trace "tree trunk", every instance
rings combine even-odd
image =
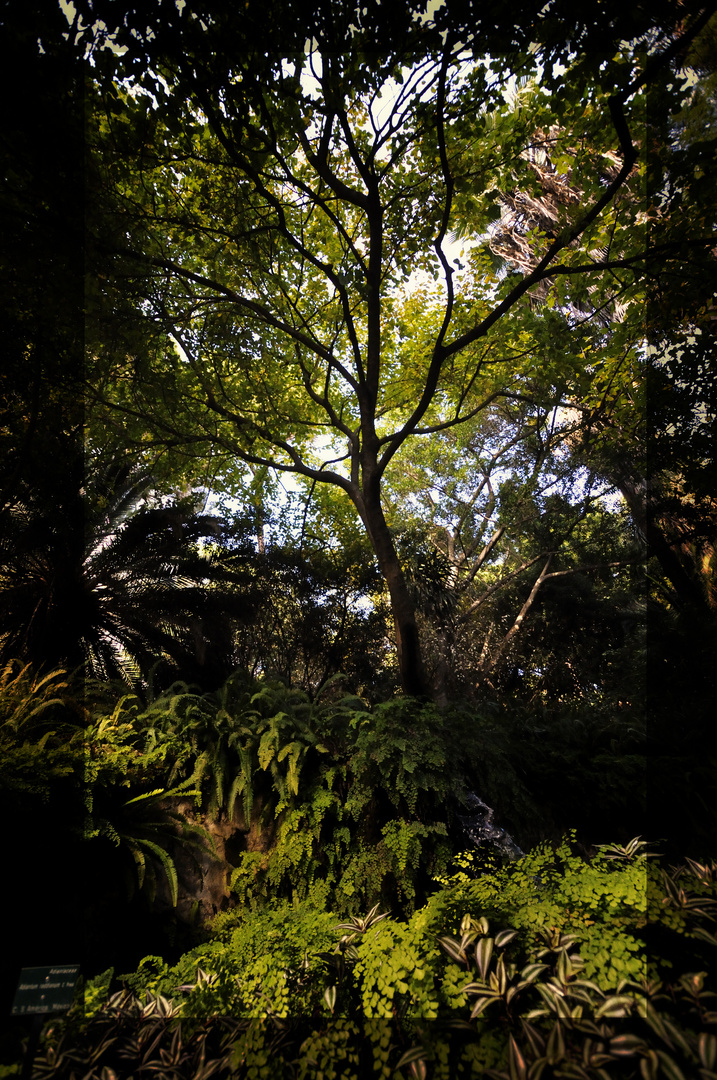
[[[405,694],[422,698],[430,695],[422,659],[415,608],[380,502],[379,494],[375,493],[367,497],[364,495],[355,500],[385,581],[388,587],[394,623],[398,663],[402,688]]]
[[[480,672],[481,678],[487,679],[493,672],[502,658],[509,644],[518,633],[548,573],[549,567],[553,556],[549,555],[540,574],[536,580],[528,597],[511,627],[492,656],[488,657],[486,663],[481,665]]]

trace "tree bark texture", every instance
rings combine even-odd
[[[383,513],[378,492],[356,496],[355,501],[388,588],[393,616],[398,664],[402,688],[406,695],[424,698],[430,695],[422,658],[415,606],[398,557],[390,530]]]

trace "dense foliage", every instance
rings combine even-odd
[[[636,840],[625,847],[607,846],[590,862],[574,855],[567,841],[553,851],[542,847],[509,867],[475,878],[463,871],[444,882],[425,907],[405,923],[376,913],[337,924],[331,913],[306,904],[274,903],[251,916],[236,911],[215,918],[210,939],[170,967],[158,957],[145,957],[136,972],[121,976],[125,989],[112,993],[113,973],[109,970],[86,987],[85,1006],[47,1032],[39,1073],[66,1076],[80,1064],[91,1078],[141,1059],[145,1069],[159,1064],[166,1076],[178,1076],[193,1062],[208,1074],[271,1078],[289,1075],[449,1077],[483,1075],[494,1077],[713,1077],[717,1046],[716,1019],[705,973],[717,942],[709,927],[717,901],[714,865],[688,864],[667,869],[647,860]]]
[[[500,710],[446,710],[400,698],[371,707],[340,693],[340,683],[329,684],[314,700],[279,683],[255,683],[239,673],[211,694],[177,684],[152,699],[89,683],[80,701],[61,671],[42,678],[10,666],[3,678],[3,787],[16,811],[39,822],[49,800],[72,830],[72,796],[84,779],[84,812],[73,818],[92,871],[93,905],[84,904],[85,917],[124,918],[124,931],[108,945],[101,932],[89,940],[95,971],[109,962],[118,973],[134,955],[137,973],[127,972],[126,987],[172,997],[176,986],[197,986],[180,1010],[184,1035],[167,1034],[185,1064],[207,1038],[218,1055],[244,1053],[254,1068],[273,1057],[273,1037],[295,1057],[312,1029],[317,1053],[338,1054],[338,1070],[371,1054],[391,1063],[415,1043],[412,1017],[439,1020],[472,1005],[455,980],[478,983],[462,957],[472,933],[489,939],[479,920],[519,930],[524,951],[506,958],[511,981],[540,963],[538,929],[576,936],[587,978],[596,985],[581,1021],[597,1023],[602,1044],[634,1032],[630,1022],[604,1032],[600,1025],[615,1019],[598,1011],[623,978],[639,981],[646,948],[659,968],[678,961],[685,944],[671,945],[660,928],[692,933],[684,916],[710,914],[711,870],[688,864],[694,896],[673,873],[671,886],[627,839],[644,817],[645,747],[624,727],[585,706],[585,719],[547,712],[540,724],[517,712],[510,723]],[[465,854],[470,789],[481,791],[522,845],[570,825],[579,826],[583,852],[604,839],[610,821],[625,843],[588,860],[564,843],[496,869],[487,845]],[[57,1068],[98,1035],[97,1060],[108,1064],[104,1050],[129,1054],[136,1038],[149,1049],[176,1005],[136,1005],[122,999],[121,1008],[99,1013],[85,1034],[72,1025],[47,1068]],[[227,908],[208,925],[193,922],[187,900],[217,858],[212,823],[231,823],[233,840],[222,852]],[[466,1047],[467,1060],[500,1070],[508,1032],[503,1019],[489,1040],[479,1026],[479,1049]],[[267,1019],[214,1028],[203,1018],[224,1012],[254,1014],[267,1000]],[[445,1061],[448,1044],[420,1023],[426,1060]],[[588,1027],[569,1027],[556,1038],[567,1054],[581,1053]],[[519,1053],[541,1057],[549,1035],[539,1026],[528,1038]],[[283,1015],[296,1019],[299,1043],[279,1039]],[[360,915],[374,903],[395,914],[376,925]],[[641,1028],[631,1043],[635,1056],[654,1048]],[[343,918],[346,935],[337,953],[333,927]],[[317,1028],[316,1014],[345,1018]],[[705,922],[697,939],[709,946],[711,932]],[[144,902],[125,906],[140,884]],[[687,1061],[695,1052],[687,1026]],[[700,955],[701,971],[709,968],[709,953]],[[661,882],[668,891],[667,909],[661,902]],[[568,974],[583,970],[573,956]],[[462,939],[450,940],[462,920]],[[43,771],[33,766],[42,751]],[[201,1017],[204,1034],[191,1024]]]
[[[469,504],[479,520],[496,474],[512,467],[520,494],[509,511],[511,523],[554,482],[556,453],[571,454],[573,488],[580,454],[618,490],[640,487],[645,477],[644,325],[640,311],[659,247],[671,273],[685,257],[685,248],[658,226],[645,249],[645,210],[637,194],[649,167],[642,112],[654,90],[667,126],[680,124],[672,63],[680,51],[668,12],[625,14],[615,6],[605,35],[566,10],[555,25],[538,6],[525,5],[522,20],[469,19],[461,10],[416,20],[403,10],[394,23],[378,4],[283,8],[283,51],[275,38],[277,6],[265,13],[260,48],[248,36],[253,17],[216,10],[167,12],[159,23],[140,10],[122,20],[98,3],[87,5],[78,38],[95,63],[89,138],[92,164],[91,429],[101,441],[109,424],[138,450],[165,454],[181,447],[180,469],[205,458],[223,485],[246,488],[248,473],[296,474],[307,485],[330,488],[361,521],[391,601],[401,685],[407,694],[429,693],[413,592],[386,511],[391,486],[404,486],[413,453],[428,454],[441,485],[438,443],[477,435],[478,468],[487,478]],[[512,564],[542,562],[545,575],[564,537],[575,498],[550,513],[556,525]],[[683,53],[708,19],[702,11],[684,27]],[[692,241],[700,251],[710,244],[704,219]],[[432,475],[418,485],[418,499],[432,499]],[[649,39],[653,54],[643,66],[640,49]],[[348,35],[355,42],[352,55],[340,52]],[[378,26],[386,52],[374,52]]]
[[[587,6],[518,0],[517,6],[278,0],[245,3],[81,0],[62,6],[0,4],[0,81],[8,102],[0,174],[0,807],[14,908],[6,929],[0,1008],[7,1015],[21,966],[80,960],[83,979],[70,1014],[46,1023],[34,1075],[103,1080],[144,1076],[494,1078],[498,1080],[715,1080],[716,760],[712,751],[717,637],[714,348],[717,16],[698,2]],[[16,1075],[29,1055],[27,1017],[0,1024],[0,1075]]]

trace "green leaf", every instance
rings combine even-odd
[[[416,1062],[422,1061],[426,1055],[426,1051],[424,1047],[420,1045],[411,1048],[404,1053],[396,1064],[396,1069],[399,1069]]]
[[[492,938],[482,937],[477,943],[475,949],[476,964],[477,964],[481,979],[485,981],[493,952],[494,943]]]
[[[657,1050],[656,1052],[659,1059],[662,1071],[669,1080],[687,1080],[679,1065],[665,1051]]]

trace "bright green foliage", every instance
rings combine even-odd
[[[443,717],[436,708],[428,706],[418,709],[415,704],[405,699],[378,704],[371,712],[358,711],[351,717],[349,725],[353,750],[350,767],[359,782],[351,787],[350,805],[358,809],[368,800],[377,783],[381,783],[396,808],[414,814],[420,802],[436,790],[436,784],[447,789],[444,767],[446,763],[446,742]]]
[[[181,832],[189,843],[201,842],[201,832],[191,818],[190,799],[209,818],[230,819],[262,841],[233,856],[229,883],[238,903],[258,906],[279,898],[316,901],[343,913],[360,911],[381,899],[385,906],[410,912],[425,893],[430,877],[443,874],[454,845],[449,836],[465,790],[476,789],[504,816],[509,829],[530,832],[537,808],[517,773],[530,765],[531,786],[583,767],[584,750],[579,747],[582,729],[567,723],[556,731],[558,745],[546,741],[539,723],[534,734],[527,719],[486,709],[485,715],[444,711],[403,698],[370,708],[357,698],[335,698],[336,686],[330,686],[312,702],[302,693],[272,682],[251,682],[239,673],[213,694],[201,694],[180,683],[147,703],[131,693],[114,700],[108,689],[88,684],[87,707],[90,713],[84,740],[84,773],[79,742],[70,781],[83,777],[87,837],[105,837],[124,846],[151,895],[161,877],[166,879],[172,900],[178,893],[170,852]],[[606,774],[621,766],[620,748],[606,752]],[[178,818],[169,800],[182,797],[184,818]],[[57,756],[70,753],[65,741],[58,739]],[[614,739],[618,729],[606,721],[606,738]],[[526,754],[534,745],[539,753],[533,762]],[[53,768],[52,754],[42,759]],[[2,765],[11,768],[12,755]]]
[[[253,684],[238,672],[213,694],[201,695],[178,683],[144,710],[134,698],[135,724],[138,731],[144,730],[147,747],[170,757],[173,761],[170,783],[192,774],[203,787],[207,812],[213,815],[223,811],[231,818],[240,796],[245,820],[251,821],[256,790],[272,792],[272,807],[278,815],[298,793],[301,771],[310,752],[327,753],[315,734],[313,708],[306,695],[273,683]],[[266,783],[254,777],[257,772],[267,774]]]
[[[717,903],[717,868],[689,861],[669,871],[647,860],[638,842],[605,848],[590,863],[573,855],[567,841],[552,853],[543,847],[509,868],[466,883],[463,878],[442,888],[406,923],[372,912],[336,925],[331,914],[312,905],[277,904],[258,912],[229,912],[215,918],[211,940],[194,949],[171,968],[159,957],[146,957],[137,972],[122,979],[140,998],[113,997],[84,1023],[71,1015],[50,1039],[44,1062],[59,1065],[59,1052],[74,1044],[108,1065],[112,1057],[104,1034],[124,1008],[141,1020],[140,1030],[162,1015],[168,1027],[161,1039],[228,1030],[227,1013],[248,1018],[233,1029],[232,1077],[286,1076],[289,1065],[303,1077],[412,1076],[440,1080],[485,1075],[500,1080],[533,1080],[541,1075],[592,1080],[687,1080],[693,1076],[711,1080],[717,1058],[717,1018],[705,980],[717,939],[707,928]],[[643,968],[647,962],[650,979],[629,964],[621,971],[611,959],[634,956],[637,939]],[[610,930],[611,962],[599,961],[590,945]],[[89,988],[92,1001],[106,993],[106,973]],[[499,909],[513,917],[514,928],[497,930],[508,921],[484,914]],[[673,971],[650,941],[679,960]],[[222,1077],[230,1067],[227,1059],[216,1067]],[[67,1076],[68,1059],[56,1075]]]
[[[583,766],[582,728],[557,728],[555,741],[547,743],[540,723],[533,734],[527,719],[486,709],[486,713],[444,711],[403,698],[370,708],[357,698],[335,698],[335,685],[311,701],[302,693],[271,682],[252,682],[237,673],[217,692],[203,695],[180,683],[147,703],[130,693],[112,701],[112,692],[89,683],[86,707],[91,715],[72,762],[69,742],[63,738],[42,760],[45,768],[73,768],[67,782],[83,781],[86,838],[104,837],[130,854],[139,881],[152,895],[163,878],[174,900],[178,887],[171,852],[181,833],[198,854],[205,846],[189,800],[209,818],[229,819],[261,841],[233,854],[229,884],[238,903],[255,907],[279,898],[315,901],[343,913],[356,912],[380,900],[387,907],[409,913],[420,902],[431,877],[444,875],[464,791],[479,790],[514,832],[530,831],[537,807],[517,774],[529,765],[531,786],[552,782],[552,772],[571,774]],[[21,773],[13,763],[19,753],[28,756],[24,782],[36,784],[38,774],[30,770],[34,741],[25,748],[10,748],[2,766],[20,783]],[[606,753],[605,775],[621,766],[620,747]],[[614,739],[619,729],[606,721],[606,738]],[[527,757],[533,746],[548,760]],[[44,785],[43,791],[55,790],[57,779]],[[173,808],[181,796],[183,817]]]
[[[572,853],[569,843],[564,842],[554,851],[544,844],[513,865],[470,881],[460,872],[446,890],[436,895],[425,908],[422,917],[430,921],[432,910],[457,917],[464,911],[487,916],[490,920],[519,929],[524,940],[535,940],[535,934],[547,928],[575,935],[585,961],[587,977],[595,980],[603,990],[626,978],[638,979],[645,974],[645,964],[639,930],[646,925],[648,883],[658,871],[642,857],[621,864],[600,855],[590,863]]]
[[[59,669],[40,676],[30,665],[9,661],[0,672],[0,787],[16,794],[22,792],[47,802],[52,792],[78,775],[82,754],[82,710],[75,698],[66,672]]]
[[[438,1001],[433,990],[430,967],[423,955],[426,943],[421,932],[413,926],[390,921],[384,924],[373,933],[366,935],[359,948],[355,974],[360,983],[363,1009],[368,1017],[390,1019],[396,1007],[411,1001],[421,1000],[422,1014],[426,1019],[435,1019],[438,1014]]]
[[[372,911],[365,920],[355,918],[334,928],[345,932],[335,955],[344,954],[348,967],[331,963],[340,984],[347,979],[358,989],[362,1012],[368,1016],[388,1018],[397,1013],[430,1019],[466,1005],[466,984],[460,980],[469,962],[470,951],[479,939],[487,941],[487,925],[511,925],[514,929],[495,938],[495,950],[509,948],[510,957],[524,962],[564,939],[557,952],[569,947],[579,949],[582,974],[602,993],[608,993],[625,980],[641,985],[646,975],[647,942],[656,925],[682,937],[685,955],[691,946],[699,955],[712,940],[704,925],[717,905],[717,885],[714,870],[691,862],[671,873],[637,853],[621,862],[601,852],[591,863],[572,853],[567,840],[554,852],[542,847],[507,867],[466,882],[465,874],[442,888],[405,923]],[[229,970],[238,959],[253,966],[262,948],[279,952],[296,974],[302,970],[307,952],[329,946],[333,916],[317,911],[316,904],[272,905],[248,915],[241,908],[215,917],[212,942],[186,955],[172,977],[186,979],[198,965]],[[136,988],[170,991],[171,976],[155,982],[140,974],[128,983]],[[487,970],[494,948],[476,958],[479,968]],[[654,968],[649,977],[665,977],[666,969]],[[450,938],[451,929],[460,923],[461,938]],[[341,1009],[341,992],[332,1011]],[[659,957],[650,957],[651,963],[664,963]]]
[[[466,747],[455,763],[455,774],[449,784],[445,767],[452,740],[452,721],[430,708],[402,700],[377,706],[371,713],[359,699],[314,700],[274,683],[251,683],[238,674],[214,694],[200,695],[180,683],[148,703],[131,693],[112,700],[113,691],[87,683],[85,731],[76,721],[74,740],[66,738],[67,712],[59,712],[67,687],[52,677],[35,685],[27,672],[18,677],[8,671],[5,686],[9,715],[3,731],[9,740],[1,767],[10,787],[23,786],[47,799],[63,778],[83,794],[84,818],[76,824],[87,840],[108,840],[130,857],[139,884],[153,897],[164,879],[170,901],[176,903],[179,884],[171,850],[179,843],[199,854],[207,851],[207,834],[192,816],[191,801],[210,818],[224,815],[262,837],[261,850],[238,853],[230,883],[240,902],[255,906],[280,898],[313,899],[343,912],[356,911],[382,897],[389,904],[415,905],[417,881],[441,870],[449,854],[447,798],[460,795],[462,770],[467,764]],[[46,724],[55,713],[62,720],[56,738]],[[39,733],[19,747],[19,727]],[[45,752],[40,770],[35,759],[40,743]]]
[[[200,1017],[217,1013],[224,1015],[268,1016],[309,1015],[321,1007],[323,990],[321,953],[334,947],[334,916],[309,904],[278,903],[252,913],[239,909],[218,915],[214,921],[213,940],[186,953],[177,965],[169,967],[157,957],[146,958],[135,975],[122,976],[125,983],[132,990],[178,997],[178,988],[182,987],[187,995],[182,1009],[183,1015]],[[198,981],[198,970],[210,973]]]
[[[86,815],[84,827],[84,838],[106,837],[118,847],[123,846],[131,856],[136,868],[138,885],[146,890],[152,901],[157,891],[157,869],[160,868],[168,886],[171,903],[176,906],[178,895],[178,877],[171,850],[174,845],[205,852],[213,846],[208,834],[202,825],[167,805],[170,799],[200,797],[202,792],[195,786],[199,778],[194,774],[170,788],[166,782],[171,770],[172,742],[151,740],[143,745],[143,733],[136,717],[141,713],[141,703],[133,694],[121,698],[111,714],[99,717],[85,729],[85,757],[84,792]],[[130,798],[124,798],[123,787]]]
[[[117,737],[129,739],[116,775],[120,783],[129,766],[125,756],[141,745],[148,783],[153,769],[166,770],[166,783],[179,793],[185,785],[201,787],[207,814],[220,814],[261,830],[268,839],[268,850],[242,852],[230,877],[230,886],[241,903],[262,904],[271,899],[320,897],[341,909],[355,910],[384,894],[410,906],[415,902],[415,878],[439,869],[448,856],[446,797],[460,794],[460,761],[467,765],[465,747],[450,784],[444,769],[458,719],[443,718],[434,708],[407,701],[388,702],[369,711],[357,698],[312,702],[303,694],[272,683],[250,684],[237,675],[215,694],[200,696],[178,686],[145,709],[137,699],[124,699],[115,712],[128,726],[117,728]]]
[[[90,299],[92,435],[104,442],[109,419],[140,452],[163,451],[210,463],[228,484],[253,486],[257,472],[294,473],[313,486],[331,485],[352,505],[366,532],[390,594],[403,691],[417,696],[429,691],[417,647],[416,607],[385,518],[385,496],[418,442],[492,417],[495,403],[529,402],[534,411],[516,417],[520,440],[566,442],[578,428],[628,422],[632,457],[644,406],[639,359],[644,330],[623,309],[639,311],[647,260],[641,187],[645,176],[644,113],[647,88],[672,71],[674,22],[641,10],[634,19],[615,9],[599,24],[572,26],[572,16],[525,10],[426,13],[419,21],[410,5],[389,16],[380,4],[301,10],[290,53],[266,49],[267,5],[261,5],[259,44],[247,40],[255,4],[241,10],[168,12],[152,27],[146,14],[100,19],[96,3],[78,38],[92,53],[87,134],[96,196],[91,225],[98,283]],[[390,24],[385,54],[377,54],[373,21]],[[545,461],[536,460],[535,493],[553,483]],[[642,43],[648,38],[663,62],[643,67]],[[283,4],[272,10],[284,31],[291,21]]]
[[[344,1020],[312,1033],[301,1045],[299,1063],[298,1080],[321,1076],[326,1080],[361,1080],[358,1072],[359,1056],[357,1045],[360,1029],[355,1022]]]
[[[385,703],[369,713],[355,699],[313,709],[295,698],[292,716],[284,712],[256,725],[253,773],[272,771],[271,789],[264,794],[264,807],[272,806],[276,822],[276,841],[263,858],[247,852],[230,882],[244,899],[288,895],[303,899],[310,895],[331,896],[339,908],[352,910],[376,900],[388,887],[410,908],[415,899],[415,877],[447,856],[445,810],[439,809],[451,792],[445,773],[446,743],[439,730],[440,718],[433,709],[408,702]],[[297,770],[305,759],[313,762],[310,775],[302,774],[302,793],[292,789],[292,764]],[[313,759],[306,755],[313,748]]]
[[[85,1019],[89,1020],[99,1012],[106,1004],[110,995],[110,986],[115,973],[114,968],[110,968],[84,983],[81,988]]]

